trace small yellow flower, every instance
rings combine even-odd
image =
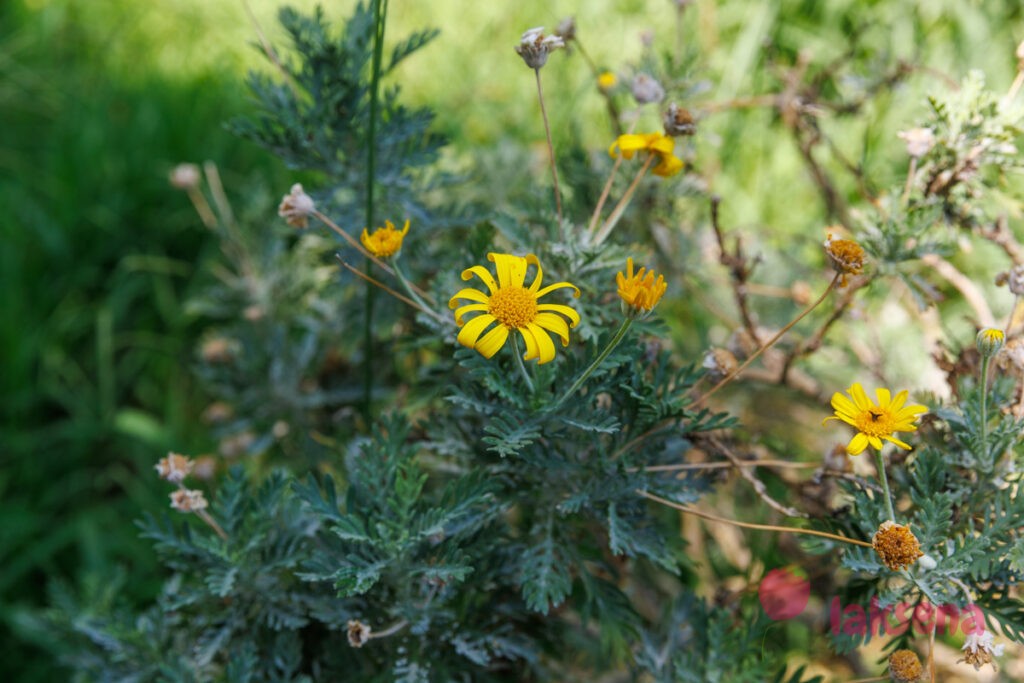
[[[862,273],[865,261],[865,252],[855,241],[842,239],[834,239],[830,232],[823,244],[827,255],[836,271],[841,274],[840,286],[845,286],[847,275],[858,275]]]
[[[908,526],[899,525],[892,521],[886,521],[879,528],[872,538],[872,545],[884,565],[894,571],[898,571],[911,565],[919,558],[923,556],[919,542]]]
[[[632,316],[646,316],[658,303],[667,289],[667,284],[661,275],[655,276],[654,271],[649,271],[642,266],[634,275],[634,265],[632,259],[628,257],[626,273],[620,272],[616,274],[616,282],[618,286],[618,294]]]
[[[392,222],[387,220],[384,227],[379,227],[371,234],[364,228],[360,237],[360,241],[369,252],[378,258],[387,258],[394,255],[401,249],[404,238],[409,229],[409,220],[406,221],[402,230],[397,230]]]
[[[571,288],[577,298],[580,290],[569,282],[560,282],[541,288],[542,270],[537,257],[531,254],[524,257],[507,254],[489,253],[487,259],[495,264],[497,279],[483,266],[474,266],[462,272],[461,277],[466,282],[475,275],[481,279],[489,290],[489,294],[473,288],[462,289],[451,298],[448,306],[454,310],[455,322],[461,329],[456,340],[464,346],[475,349],[486,358],[492,358],[505,343],[511,330],[518,330],[526,346],[525,360],[538,359],[539,364],[547,363],[555,357],[555,348],[549,333],[557,334],[565,347],[569,341],[569,329],[579,323],[579,314],[569,306],[558,304],[540,304],[539,299],[551,291],[562,288]],[[536,274],[529,288],[523,287],[529,264],[536,267]],[[470,312],[480,313],[468,321],[464,321],[464,315]],[[460,306],[459,299],[471,302]],[[568,325],[559,315],[569,319]],[[485,333],[494,322],[498,324]]]
[[[912,683],[918,681],[923,673],[923,667],[916,653],[907,649],[901,649],[893,652],[890,656],[888,662],[891,681],[894,683]]]
[[[674,155],[675,138],[656,132],[645,134],[625,134],[618,137],[609,148],[609,155],[613,157],[621,156],[626,159],[632,159],[636,151],[647,151],[658,156],[659,164],[652,170],[656,175],[667,177],[678,173],[683,167],[683,161]]]
[[[605,91],[611,90],[617,83],[617,78],[615,74],[606,70],[598,76],[598,86],[600,90]]]
[[[917,427],[914,423],[920,414],[927,412],[927,406],[915,404],[904,406],[908,396],[907,390],[899,392],[894,399],[888,389],[880,388],[875,392],[879,401],[877,405],[870,400],[860,383],[854,383],[847,391],[849,398],[836,391],[832,397],[831,404],[836,414],[825,419],[822,424],[830,420],[841,420],[856,428],[858,432],[848,444],[847,451],[849,455],[858,455],[869,445],[879,450],[883,447],[882,439],[891,442],[904,449],[910,450],[910,446],[892,435],[897,432],[916,431]]]

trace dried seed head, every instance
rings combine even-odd
[[[349,620],[347,623],[347,635],[350,646],[357,648],[361,648],[371,637],[371,627],[358,620]]]
[[[205,455],[195,459],[192,475],[197,479],[204,481],[212,480],[216,473],[217,465],[217,461],[213,456]]]
[[[203,492],[198,490],[180,489],[170,494],[172,508],[185,513],[202,511],[208,507],[208,503],[205,498]]]
[[[663,124],[666,135],[675,137],[685,135],[693,135],[696,130],[696,124],[690,111],[684,108],[680,107],[674,102],[671,102],[663,115]]]
[[[190,458],[184,455],[178,454],[170,451],[167,456],[159,460],[155,468],[162,479],[172,483],[179,483],[183,481],[188,474],[192,471],[194,464]]]
[[[246,430],[234,435],[228,436],[222,439],[219,444],[219,451],[222,456],[229,459],[236,458],[247,453],[249,449],[255,441],[255,435],[250,431]]]
[[[545,65],[549,54],[554,50],[565,46],[563,39],[557,35],[545,36],[543,27],[536,27],[528,30],[522,34],[520,43],[513,48],[530,68],[539,69]]]
[[[911,566],[923,554],[918,540],[911,531],[909,526],[899,525],[892,521],[885,521],[872,538],[872,545],[884,565],[895,571]]]
[[[841,274],[840,286],[845,286],[847,275],[859,275],[863,270],[865,259],[865,252],[855,241],[842,239],[833,239],[832,233],[828,233],[824,246],[826,253],[836,271]]]
[[[635,76],[632,86],[632,93],[635,99],[639,104],[656,103],[661,102],[665,96],[665,91],[657,80],[645,73],[640,73]]]
[[[923,667],[916,653],[907,649],[901,649],[893,652],[890,656],[888,662],[891,681],[894,683],[912,683],[918,681],[923,674]]]
[[[734,372],[738,367],[738,362],[735,356],[731,352],[724,348],[716,347],[708,350],[703,357],[702,367],[707,370],[708,378],[713,382],[718,382]]]
[[[308,217],[315,209],[315,204],[312,198],[304,192],[301,184],[297,183],[292,186],[290,193],[283,197],[278,209],[278,216],[285,218],[289,226],[299,229],[304,229],[308,227]]]
[[[1024,265],[1017,265],[1008,271],[1002,272],[996,276],[995,283],[1000,286],[1006,285],[1012,293],[1019,296],[1024,294]]]
[[[181,190],[193,190],[198,188],[201,179],[199,167],[197,165],[189,163],[181,163],[174,167],[169,174],[169,182],[175,188]]]
[[[567,43],[575,39],[577,27],[576,26],[575,17],[570,16],[561,20],[556,28],[555,35],[562,39],[566,43]]]
[[[973,633],[968,635],[962,648],[965,656],[957,662],[965,662],[974,666],[977,671],[987,664],[992,664],[994,670],[998,671],[994,658],[1003,655],[1004,644],[994,645],[994,637],[991,632],[987,631],[981,634]]]
[[[208,424],[219,424],[225,422],[234,416],[233,408],[228,404],[222,401],[218,401],[208,405],[202,414],[202,420]]]
[[[906,131],[902,131],[897,134],[905,143],[908,155],[914,158],[921,158],[931,150],[935,143],[935,137],[931,129],[925,128],[916,128]]]
[[[205,340],[202,344],[200,350],[200,355],[205,362],[211,364],[226,364],[232,362],[235,357],[235,345],[233,341],[224,337],[215,337]]]

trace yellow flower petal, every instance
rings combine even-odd
[[[911,450],[911,446],[904,442],[896,438],[891,436],[883,437],[888,441],[906,450]]]
[[[864,451],[868,444],[868,437],[862,433],[858,433],[852,438],[847,447],[847,453],[850,455],[857,455]]]
[[[876,394],[878,401],[878,406],[884,409],[888,409],[892,401],[891,394],[889,390],[885,388],[876,388]]]
[[[890,405],[890,409],[894,412],[899,412],[910,394],[907,390],[902,390],[894,397]]]
[[[855,383],[846,391],[852,398],[856,406],[859,411],[865,411],[869,409],[872,404],[865,391],[860,383]]]
[[[541,313],[536,316],[534,322],[539,326],[556,334],[560,337],[563,346],[569,345],[569,328],[565,321],[560,317],[552,313]]]
[[[470,288],[466,288],[461,290],[452,297],[449,302],[449,308],[454,309],[460,305],[456,300],[463,299],[486,304],[489,300],[489,296],[478,290]]]
[[[832,407],[838,412],[842,412],[852,416],[858,412],[858,410],[854,403],[848,398],[839,392],[835,392],[832,397],[831,402]]]
[[[482,266],[472,266],[462,272],[461,277],[464,281],[470,280],[473,274],[477,275],[486,285],[492,295],[498,290],[498,286],[490,272]]]
[[[578,298],[580,295],[580,290],[574,285],[568,282],[559,282],[543,288],[536,292],[536,298],[541,298],[552,291],[562,288],[571,288],[574,293],[574,298]]]
[[[486,358],[489,359],[495,355],[505,343],[509,334],[509,330],[503,325],[498,325],[477,341],[474,348]]]
[[[533,334],[537,342],[539,357],[538,364],[544,364],[554,359],[555,355],[555,347],[549,335],[538,325],[534,323],[530,323],[526,326]]]
[[[524,341],[526,350],[523,356],[523,360],[530,360],[539,356],[538,346],[533,333],[529,329],[523,328],[519,328],[519,331]]]
[[[538,304],[537,308],[539,312],[556,312],[569,318],[570,322],[570,327],[574,327],[579,323],[580,319],[579,313],[569,306],[561,304]]]
[[[464,346],[474,348],[478,339],[487,327],[496,321],[495,316],[488,314],[477,316],[465,323],[457,337],[457,341]]]
[[[468,312],[479,311],[486,312],[489,308],[487,304],[479,303],[474,303],[459,307],[454,312],[456,324],[460,326],[464,324],[463,318],[464,314]]]
[[[522,287],[524,282],[527,268],[527,258],[506,254],[488,253],[487,259],[495,263],[498,279],[499,287],[503,288],[508,287]]]

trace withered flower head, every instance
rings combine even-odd
[[[183,481],[188,474],[192,471],[194,464],[190,458],[184,455],[178,454],[170,451],[167,456],[159,460],[155,468],[162,479],[172,483],[179,483]]]
[[[935,143],[935,136],[931,129],[927,128],[916,128],[906,131],[902,131],[897,134],[905,143],[908,155],[915,158],[921,158],[931,150]]]
[[[577,27],[576,28],[575,17],[570,16],[561,20],[556,28],[555,35],[557,36],[567,43],[575,39]]]
[[[680,107],[674,102],[671,102],[663,115],[663,124],[666,135],[675,137],[686,135],[693,135],[696,130],[696,124],[690,111],[684,108]]]
[[[181,190],[192,190],[198,188],[201,179],[199,167],[191,163],[181,163],[174,167],[169,174],[169,181],[172,187]]]
[[[236,344],[230,339],[225,337],[213,337],[204,341],[200,348],[200,354],[204,362],[211,364],[224,364],[232,362],[235,357]]]
[[[665,91],[657,80],[645,73],[639,73],[634,78],[632,86],[632,93],[635,99],[639,104],[656,103],[661,102],[665,96]]]
[[[824,246],[827,255],[835,270],[841,274],[840,286],[845,286],[847,275],[858,275],[862,273],[865,261],[865,252],[855,241],[842,239],[834,239],[832,234],[828,233]]]
[[[911,531],[909,526],[899,525],[892,521],[885,521],[872,538],[872,545],[883,564],[893,571],[897,571],[910,566],[923,554],[918,540]]]
[[[198,490],[180,489],[170,494],[172,508],[181,512],[195,512],[204,510],[208,507],[208,503],[205,498],[203,492]]]
[[[1004,648],[1004,644],[994,645],[994,637],[991,632],[987,631],[980,634],[972,633],[968,635],[962,648],[965,656],[957,662],[965,662],[974,666],[977,671],[987,664],[991,664],[994,670],[998,670],[994,660],[995,657],[1002,656]]]
[[[894,683],[912,683],[918,681],[923,673],[923,667],[916,653],[907,649],[901,649],[893,652],[890,656],[888,662],[891,681]]]
[[[347,623],[347,635],[349,644],[355,648],[361,648],[371,638],[371,627],[358,620],[349,620]]]
[[[545,65],[549,54],[554,50],[565,46],[563,39],[557,35],[545,36],[543,27],[531,28],[523,33],[519,44],[514,48],[530,68],[539,69]]]
[[[301,184],[297,183],[292,186],[290,193],[283,197],[278,209],[278,216],[285,218],[289,226],[300,229],[308,228],[308,217],[315,209],[315,204],[312,198],[305,193]]]
[[[714,382],[718,382],[734,372],[738,367],[738,362],[735,356],[729,350],[719,347],[708,349],[703,358],[702,367],[707,370],[709,379]]]
[[[995,283],[1000,286],[1006,285],[1012,293],[1019,296],[1024,294],[1024,265],[1017,265],[1008,271],[1002,272],[996,276]]]

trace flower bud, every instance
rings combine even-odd
[[[976,337],[976,345],[979,352],[985,358],[992,358],[1004,345],[1005,339],[1005,335],[1002,330],[994,328],[986,328],[979,331]]]

